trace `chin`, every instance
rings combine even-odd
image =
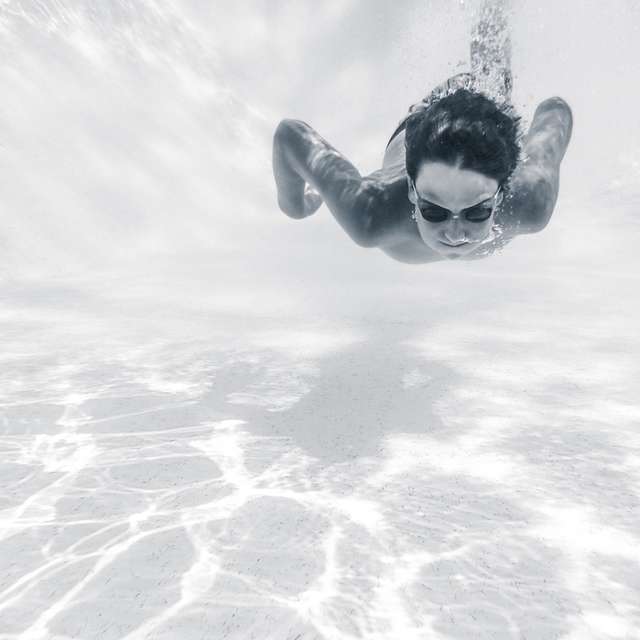
[[[471,254],[478,247],[482,240],[474,240],[458,246],[449,245],[433,237],[426,236],[426,234],[422,236],[423,241],[430,249],[447,258],[456,258],[465,256]]]
[[[445,257],[450,258],[456,258],[464,256],[469,254],[473,252],[477,245],[474,243],[470,243],[462,246],[456,247],[449,247],[440,243],[438,247],[430,247],[432,248]]]

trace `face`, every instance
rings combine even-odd
[[[457,258],[470,253],[484,240],[489,236],[495,216],[496,207],[500,200],[501,194],[496,195],[499,185],[496,180],[473,170],[462,169],[455,165],[428,161],[419,165],[414,185],[409,177],[409,198],[416,207],[415,211],[419,233],[426,245],[448,258]]]

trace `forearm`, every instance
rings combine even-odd
[[[279,161],[285,165],[305,182],[309,184],[320,193],[328,205],[334,192],[338,192],[342,201],[347,196],[350,189],[355,193],[361,184],[362,178],[357,169],[309,125],[301,121],[288,119],[282,121],[276,131],[274,138],[274,154],[280,156]]]
[[[551,98],[541,103],[536,110],[532,124],[524,141],[523,148],[524,157],[511,181],[512,193],[510,201],[510,208],[517,221],[518,233],[534,233],[543,229],[550,220],[558,197],[559,187],[560,165],[570,140],[572,129],[572,117],[570,108],[562,98]]]
[[[272,167],[277,190],[278,202],[280,209],[289,216],[295,218],[302,218],[309,214],[305,207],[305,180],[296,168],[301,162],[295,158],[299,154],[293,152],[299,145],[295,137],[295,132],[288,125],[289,121],[283,120],[276,129],[273,142]]]
[[[316,190],[336,219],[354,241],[362,245],[367,244],[367,199],[362,177],[356,167],[306,123],[296,120],[283,120],[276,130],[274,137],[274,148],[273,163],[280,207],[290,216],[300,218],[308,214],[305,209],[304,184],[308,184]]]

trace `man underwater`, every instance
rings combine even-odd
[[[393,134],[385,152],[382,168],[363,178],[355,167],[310,126],[299,120],[283,119],[274,132],[273,167],[280,209],[292,218],[304,218],[314,213],[323,202],[352,240],[361,246],[378,248],[397,261],[417,264],[446,259],[475,259],[489,255],[518,235],[536,233],[545,227],[553,212],[559,189],[559,167],[572,134],[572,113],[567,103],[557,96],[543,101],[537,108],[529,131],[523,136],[511,100],[510,48],[501,0],[485,2],[471,40],[471,72],[453,76],[412,107]]]

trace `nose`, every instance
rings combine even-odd
[[[446,241],[452,244],[456,244],[466,240],[466,233],[462,221],[457,216],[452,218],[444,231],[444,236]]]

